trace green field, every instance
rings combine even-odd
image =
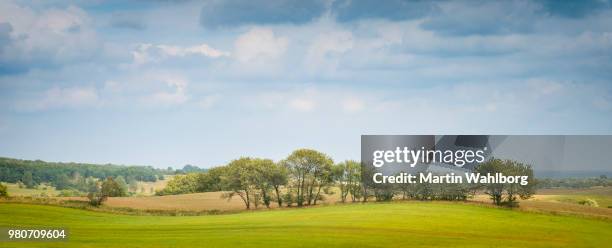
[[[54,188],[53,186],[47,185],[39,185],[35,188],[29,189],[24,187],[20,187],[16,184],[14,183],[10,183],[0,182],[1,183],[7,186],[7,190],[10,196],[32,196],[36,197],[43,196],[55,196],[59,194],[59,191]]]
[[[457,203],[425,202],[407,202],[409,203],[358,204],[298,209],[245,212],[237,214],[205,216],[126,216],[49,206],[14,204],[0,204],[0,227],[66,227],[70,229],[70,240],[66,242],[10,242],[0,243],[0,247],[239,247],[358,247],[597,247],[604,247],[612,244],[612,222],[585,218],[532,213]]]
[[[583,189],[564,189],[566,190],[558,189],[554,189],[540,190],[539,195],[535,197],[535,200],[557,201],[557,202],[578,204],[582,201],[588,200],[592,200],[596,202],[598,207],[603,208],[612,208],[612,187],[595,187],[597,188]]]

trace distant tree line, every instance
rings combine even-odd
[[[612,178],[608,178],[606,175],[602,175],[598,177],[580,178],[545,178],[537,179],[537,188],[573,188],[577,189],[581,188],[602,187],[612,186]]]
[[[267,159],[244,157],[232,161],[226,165],[213,168],[206,171],[174,176],[163,190],[157,191],[157,195],[180,194],[203,192],[225,191],[223,197],[229,199],[236,197],[242,201],[246,209],[258,208],[260,206],[270,207],[272,203],[282,207],[316,205],[331,194],[339,194],[340,202],[390,201],[394,199],[435,200],[461,201],[469,198],[478,190],[482,190],[489,195],[496,205],[516,205],[517,198],[527,198],[534,193],[534,183],[525,186],[508,184],[480,185],[456,184],[431,184],[427,183],[407,184],[364,184],[361,178],[371,176],[371,171],[363,171],[360,162],[350,160],[336,163],[326,154],[310,149],[298,149],[282,160],[277,162]],[[530,175],[533,179],[533,171],[530,166],[506,160],[493,159],[477,168],[478,172],[501,172],[507,175]]]
[[[188,164],[186,165],[184,165],[182,169],[179,169],[175,170],[175,174],[185,174],[197,172],[205,172],[208,170],[205,168],[199,168],[199,167]],[[172,169],[170,166],[167,170],[172,171]]]
[[[59,190],[68,189],[73,189],[85,192],[89,192],[97,180],[103,180],[109,177],[116,178],[123,178],[127,185],[132,181],[143,181],[154,182],[159,179],[163,178],[163,175],[173,173],[172,171],[162,170],[147,166],[127,166],[108,164],[103,165],[97,164],[71,163],[65,163],[47,162],[39,160],[23,160],[7,158],[0,158],[0,182],[18,183],[28,188],[33,188],[42,183],[49,183],[54,186]]]

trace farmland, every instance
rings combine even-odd
[[[601,247],[612,242],[612,222],[578,217],[531,213],[460,203],[422,202],[404,202],[400,203],[375,203],[340,205],[279,211],[260,211],[210,216],[135,216],[117,215],[50,206],[11,204],[0,204],[0,216],[12,216],[0,219],[0,226],[49,227],[64,227],[70,229],[70,239],[66,242],[20,242],[19,247],[113,247],[119,245],[123,247],[193,247],[205,244],[209,247],[258,247],[271,245],[281,247],[355,247],[409,246],[414,247],[446,246],[461,247],[490,247],[497,244],[507,247]],[[13,247],[16,243],[0,243],[0,247]]]
[[[53,186],[45,185],[39,185],[36,187],[31,189],[23,187],[19,187],[19,185],[15,183],[6,183],[0,182],[7,186],[7,191],[8,191],[10,195],[17,196],[30,196],[34,197],[43,196],[55,196],[59,194],[59,190],[58,192]]]
[[[52,186],[47,184],[43,184],[37,185],[33,188],[27,188],[23,186],[20,187],[17,183],[0,182],[1,183],[7,186],[8,193],[12,196],[41,197],[54,197],[60,195],[61,191],[56,189]],[[139,196],[147,196],[154,195],[155,191],[163,189],[166,185],[169,180],[174,176],[172,175],[166,175],[166,178],[163,180],[158,180],[154,182],[137,181],[137,185],[134,190],[129,190],[129,192]]]
[[[612,199],[612,188],[608,187],[604,188],[584,189],[544,189],[540,191],[530,199],[521,201],[519,209],[524,211],[583,216],[599,218],[612,219],[612,208],[608,208],[608,204]],[[123,197],[113,197],[109,198],[105,205],[112,208],[129,208],[139,210],[200,211],[227,211],[234,212],[244,210],[244,203],[237,197],[226,199],[222,198],[222,192],[208,192],[204,193],[199,193],[175,195],[157,196]],[[339,203],[339,195],[337,192],[326,197],[321,203],[323,205],[333,205]],[[468,202],[491,204],[487,195],[479,194]],[[578,202],[585,199],[594,199],[599,203],[598,207],[587,206],[579,204]],[[78,200],[85,201],[85,198],[73,197],[66,198],[57,198],[67,200]],[[271,204],[271,208],[277,208],[277,204]]]

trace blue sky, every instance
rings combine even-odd
[[[254,156],[282,159],[295,149],[305,147],[321,150],[338,160],[359,159],[360,134],[612,134],[612,3],[606,0],[586,1],[328,1],[115,1],[0,1],[0,156],[31,159],[182,167],[185,163],[208,167],[222,164],[240,156]]]

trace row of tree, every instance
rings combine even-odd
[[[528,175],[530,179],[529,185],[504,184],[469,185],[465,184],[367,184],[362,180],[362,176],[369,177],[371,172],[363,171],[360,162],[350,160],[335,164],[328,155],[311,149],[299,149],[290,154],[287,158],[276,163],[272,160],[246,157],[234,160],[224,166],[216,167],[202,173],[190,173],[173,177],[164,189],[156,193],[160,195],[220,191],[224,191],[224,198],[239,197],[247,209],[256,208],[262,205],[269,207],[274,203],[280,206],[295,206],[316,205],[328,195],[338,193],[341,202],[365,202],[371,199],[378,201],[388,201],[398,198],[424,200],[465,200],[479,190],[489,194],[496,205],[515,205],[518,198],[528,198],[534,193],[533,172],[531,166],[507,160],[492,159],[475,170],[482,173],[493,172],[500,172],[507,176],[516,175]]]
[[[216,191],[225,191],[224,197],[229,198],[237,197],[241,199],[247,209],[258,206],[262,204],[268,207],[274,202],[279,206],[285,205],[292,206],[316,205],[327,194],[331,193],[330,187],[334,185],[334,182],[344,171],[342,166],[350,166],[353,170],[351,175],[347,174],[343,176],[351,180],[351,185],[342,185],[342,191],[343,199],[346,200],[349,190],[354,191],[359,184],[357,175],[360,171],[359,163],[351,161],[335,165],[330,157],[318,151],[307,149],[300,149],[293,152],[288,158],[277,163],[268,159],[253,158],[245,157],[235,160],[224,166],[212,168],[203,173],[193,173],[175,176],[162,191],[157,192],[158,195]]]

